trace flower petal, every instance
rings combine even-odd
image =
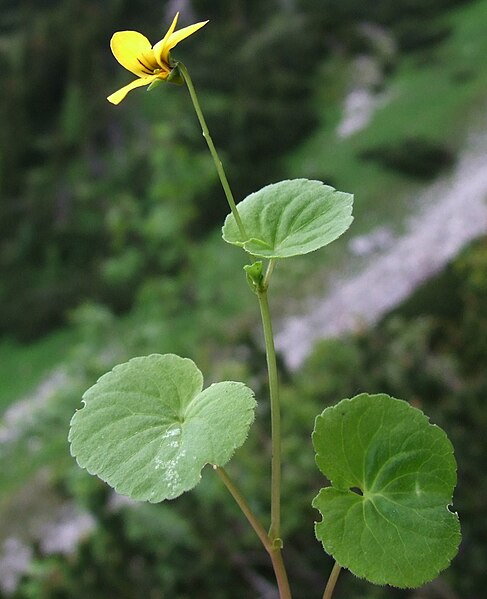
[[[107,100],[113,104],[118,105],[125,97],[129,91],[138,87],[147,86],[151,84],[156,79],[161,78],[157,75],[151,75],[151,76],[140,78],[135,80],[108,96]]]
[[[179,16],[179,12],[177,12],[168,30],[162,40],[156,43],[153,48],[154,54],[160,66],[163,67],[168,64],[168,55],[163,53],[164,47],[166,43],[169,38],[173,33],[177,24]]]
[[[112,52],[119,63],[128,70],[138,76],[146,76],[152,65],[148,64],[144,59],[144,55],[149,55],[153,54],[152,48],[148,39],[140,33],[135,31],[123,31],[115,33],[112,37],[110,44]]]
[[[188,37],[208,23],[208,19],[207,21],[197,23],[186,27],[182,29],[177,31],[170,36],[164,48],[165,52],[169,53],[170,50],[176,46],[179,42]]]
[[[163,67],[169,63],[169,51],[176,46],[179,42],[188,37],[205,25],[209,21],[200,22],[186,27],[178,31],[174,32],[178,19],[179,13],[177,13],[171,25],[163,39],[156,44],[153,48],[155,57],[161,67]]]

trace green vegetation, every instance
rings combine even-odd
[[[22,344],[10,339],[3,339],[0,344],[0,413],[4,410],[10,403],[33,391],[38,384],[55,368],[61,365],[68,360],[71,349],[78,341],[78,337],[76,333],[68,328],[50,334],[28,345]]]
[[[377,148],[384,148],[405,143],[408,138],[417,138],[451,151],[458,151],[465,139],[465,125],[474,117],[484,101],[487,82],[487,69],[484,58],[487,52],[487,41],[482,32],[485,27],[487,2],[481,0],[442,17],[452,32],[447,39],[423,53],[414,53],[399,61],[393,73],[381,83],[387,98],[372,117],[372,125],[346,139],[337,140],[335,131],[339,118],[337,110],[330,116],[330,91],[318,83],[316,108],[321,111],[320,120],[322,124],[298,150],[294,150],[286,160],[286,167],[291,176],[305,176],[327,181],[341,189],[360,190],[355,213],[357,228],[368,228],[373,223],[386,221],[396,226],[405,209],[404,204],[410,192],[418,187],[417,182],[409,180],[400,172],[395,172],[381,164],[363,160],[363,156]],[[423,157],[418,153],[418,168],[423,168]]]
[[[9,92],[0,96],[0,233],[1,237],[0,330],[8,336],[0,343],[0,411],[29,393],[61,363],[69,378],[21,424],[15,441],[3,446],[0,461],[0,541],[23,526],[25,513],[17,508],[22,492],[40,497],[39,472],[47,476],[49,491],[59,501],[72,500],[95,515],[98,526],[71,557],[47,556],[34,546],[34,566],[21,582],[14,599],[137,597],[201,597],[247,599],[249,583],[259,597],[272,575],[219,481],[206,471],[194,497],[183,497],[173,504],[114,507],[107,487],[78,470],[67,450],[67,424],[84,390],[113,365],[137,354],[176,352],[195,360],[210,380],[245,380],[262,397],[264,372],[254,373],[262,351],[254,336],[257,316],[244,276],[231,275],[244,263],[238,250],[221,253],[221,236],[213,224],[226,215],[224,201],[184,90],[163,88],[131,98],[121,111],[104,103],[104,97],[126,82],[109,56],[108,39],[116,29],[135,28],[158,40],[161,19],[152,2],[73,0],[63,3],[8,3],[0,16],[0,85]],[[410,139],[454,156],[484,104],[487,84],[486,0],[409,2],[341,3],[304,0],[286,3],[192,1],[198,17],[212,19],[196,55],[189,44],[181,49],[201,96],[217,146],[221,148],[238,198],[279,177],[306,176],[357,194],[354,233],[366,232],[381,222],[396,227],[407,210],[406,200],[423,182],[382,160],[391,148],[407,156]],[[460,554],[438,585],[463,597],[483,597],[485,538],[485,406],[487,345],[486,245],[481,241],[372,332],[321,343],[300,372],[285,375],[284,513],[297,599],[310,599],[299,591],[321,583],[330,567],[318,543],[309,546],[310,530],[302,533],[302,524],[320,518],[308,505],[323,483],[314,466],[309,429],[315,415],[342,397],[352,397],[365,388],[404,398],[427,411],[451,436],[459,464],[459,488],[453,503],[462,516],[464,543]],[[381,77],[375,92],[384,92],[387,101],[377,109],[368,128],[338,141],[335,134],[356,56],[364,51],[379,62]],[[252,456],[268,450],[268,430],[255,427],[229,470],[255,500],[254,511],[265,519],[265,461]],[[317,280],[316,270],[337,261],[340,249],[318,252],[310,267],[302,263],[274,274],[280,291],[272,299],[282,313]],[[368,587],[348,574],[340,581],[336,597],[407,598],[405,591]],[[399,50],[386,56],[357,27],[357,5],[363,19],[382,25]],[[231,535],[240,537],[241,549],[237,554],[227,541]],[[218,529],[218,548],[210,549],[206,539]],[[191,574],[180,577],[189,562]]]

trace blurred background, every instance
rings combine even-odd
[[[282,369],[284,446],[283,507],[285,554],[296,599],[320,598],[332,563],[314,539],[312,499],[324,482],[315,466],[310,436],[316,414],[329,405],[363,391],[389,393],[421,408],[446,430],[455,447],[460,471],[455,503],[463,524],[463,544],[450,569],[422,589],[407,591],[372,586],[344,572],[338,583],[336,598],[481,599],[487,583],[487,444],[487,367],[487,0],[176,0],[155,2],[146,0],[0,0],[0,596],[17,599],[86,598],[276,598],[269,560],[229,496],[209,468],[196,490],[172,502],[156,505],[131,503],[76,466],[67,445],[68,423],[84,392],[104,372],[135,355],[171,352],[193,358],[210,381],[243,380],[257,392],[258,422],[228,468],[264,522],[268,517],[268,409],[264,358],[257,306],[243,275],[244,253],[221,242],[220,227],[228,210],[185,88],[166,84],[151,92],[135,91],[117,108],[104,98],[134,78],[112,58],[108,41],[115,30],[136,29],[158,42],[178,9],[181,26],[209,18],[211,23],[173,51],[190,70],[237,199],[269,183],[293,177],[315,178],[355,195],[355,222],[344,238],[324,250],[277,265],[273,279],[272,300]]]

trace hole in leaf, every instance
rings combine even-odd
[[[351,491],[354,493],[359,494],[357,495],[363,496],[363,493],[361,489],[357,487],[351,487],[350,490]]]

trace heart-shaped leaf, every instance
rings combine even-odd
[[[317,465],[333,486],[322,489],[312,503],[322,514],[323,520],[316,524],[316,536],[338,563],[357,575],[377,584],[387,584],[399,587],[416,587],[436,577],[449,563],[457,551],[460,539],[460,529],[457,515],[448,509],[456,482],[456,465],[451,444],[443,430],[429,422],[425,415],[405,402],[383,394],[373,395],[362,394],[326,409],[317,419],[313,436]]]
[[[318,181],[303,179],[294,179],[269,185],[250,195],[237,205],[247,238],[243,239],[232,213],[227,216],[223,229],[223,239],[229,243],[242,247],[252,255],[265,258],[285,258],[312,252],[332,242],[347,230],[353,219],[351,215],[353,199],[351,194],[340,192]]]
[[[245,440],[254,417],[255,402],[253,392],[241,382],[223,382],[214,384],[203,391],[203,375],[192,361],[172,354],[138,357],[118,366],[103,376],[83,396],[84,406],[72,418],[69,436],[72,452],[80,466],[97,475],[121,493],[134,499],[155,502],[174,498],[195,486],[200,481],[202,468],[209,463],[222,467]]]

